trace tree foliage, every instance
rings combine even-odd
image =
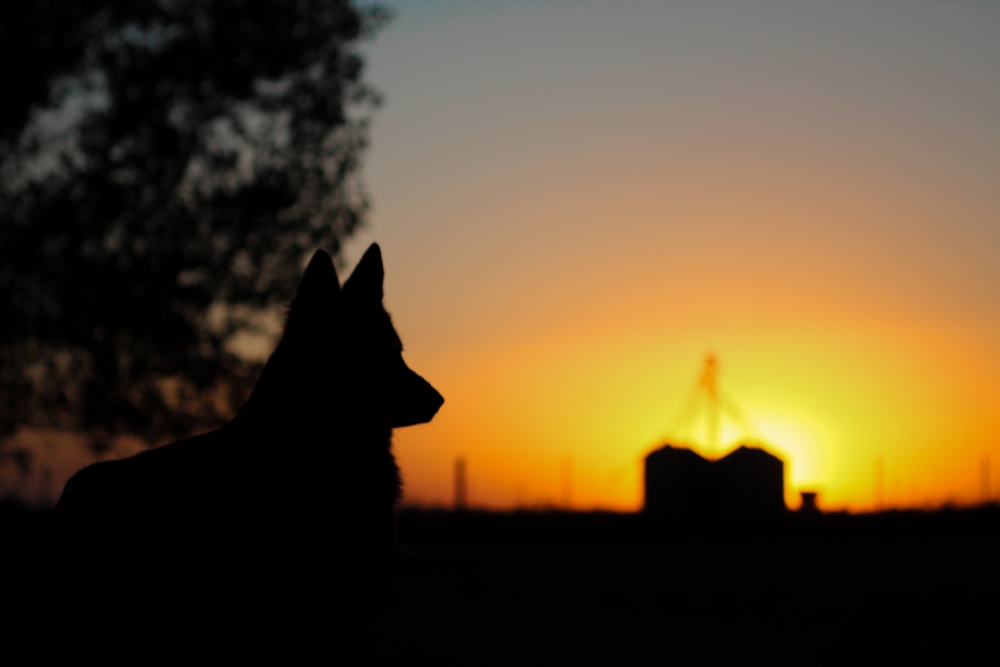
[[[56,427],[86,434],[96,451],[107,447],[118,435],[133,434],[153,443],[219,424],[238,406],[259,369],[259,362],[235,353],[232,341],[255,326],[255,315],[289,299],[308,251],[320,247],[337,254],[341,242],[363,222],[368,202],[358,175],[371,111],[378,105],[378,95],[364,83],[356,44],[385,22],[384,10],[360,11],[344,0],[43,0],[4,4],[0,12],[0,63],[7,85],[0,118],[0,444],[22,427]],[[0,445],[0,455],[12,459],[13,449]]]

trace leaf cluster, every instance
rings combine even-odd
[[[371,114],[381,100],[364,81],[356,43],[374,33],[389,17],[382,9],[359,10],[344,0],[43,0],[31,3],[5,3],[0,11],[0,67],[8,87],[0,118],[0,443],[23,427],[53,427],[87,434],[95,451],[107,448],[117,436],[132,434],[152,443],[218,425],[238,407],[259,370],[259,360],[236,353],[234,339],[260,328],[260,314],[288,300],[308,251],[321,247],[333,253],[364,220],[369,201],[358,176]],[[16,454],[0,445],[0,460]]]

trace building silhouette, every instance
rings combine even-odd
[[[782,460],[758,447],[742,445],[722,458],[714,461],[706,459],[690,449],[667,444],[646,456],[644,469],[645,492],[644,512],[653,514],[677,516],[712,515],[765,516],[780,514],[786,510],[784,495],[784,464]]]

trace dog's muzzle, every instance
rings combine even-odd
[[[429,422],[444,403],[444,399],[438,391],[424,379],[407,367],[398,382],[396,394],[393,398],[391,409],[391,425],[395,428],[419,424]]]

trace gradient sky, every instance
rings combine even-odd
[[[885,501],[893,506],[975,501],[979,498],[981,461],[990,456],[994,491],[1000,491],[1000,4],[980,2],[389,2],[397,18],[366,50],[369,79],[387,98],[375,120],[366,176],[375,203],[370,227],[347,248],[349,266],[373,239],[381,243],[387,267],[386,302],[405,343],[407,362],[439,388],[448,400],[433,423],[396,432],[408,503],[450,503],[454,457],[467,457],[471,503],[491,507],[559,502],[561,461],[571,456],[575,507],[633,509],[641,506],[641,461],[688,399],[706,353],[719,355],[721,385],[746,411],[771,448],[785,457],[790,505],[800,489],[819,489],[823,507],[871,508],[875,459],[884,461]],[[725,445],[739,434],[727,426]]]

